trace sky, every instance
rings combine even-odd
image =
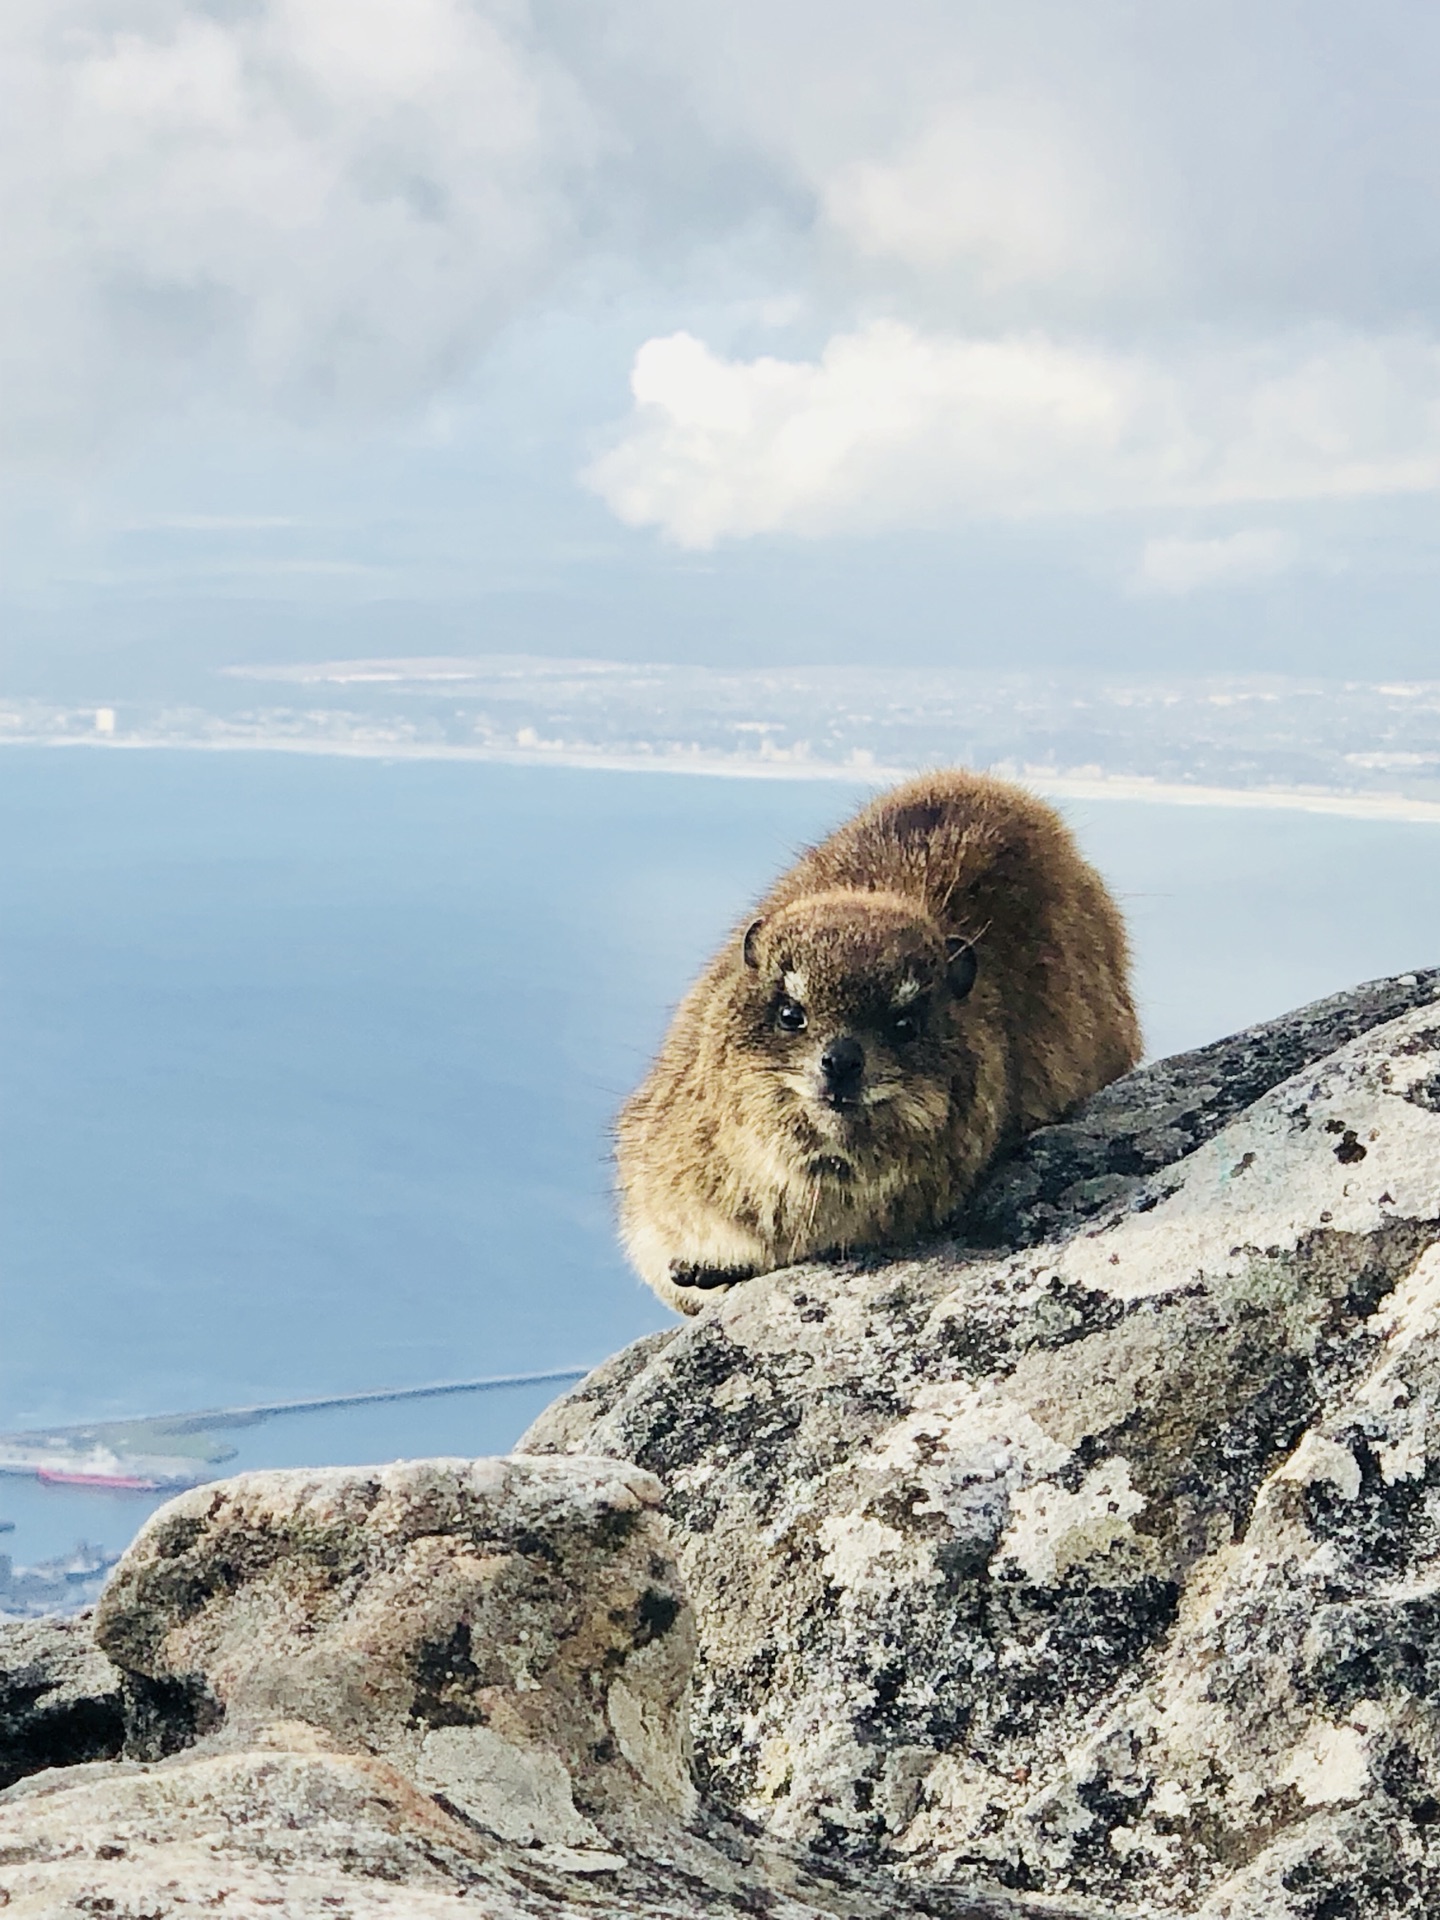
[[[895,661],[963,667],[1439,677],[1440,347],[1440,12],[1416,0],[996,0],[606,0],[7,0],[0,33],[0,692],[84,698],[201,690],[220,664],[344,655],[499,651],[706,663]]]

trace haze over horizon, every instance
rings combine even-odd
[[[9,247],[0,311],[1,694],[65,699],[193,694],[230,663],[491,652],[722,665],[889,662],[980,669],[1430,676],[1440,595],[1434,536],[1440,477],[1440,145],[1434,132],[1440,17],[1411,0],[1378,12],[1351,4],[1011,4],[784,5],[475,0],[17,0],[0,25],[0,205]]]

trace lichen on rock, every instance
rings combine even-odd
[[[694,1645],[693,1615],[672,1559],[653,1475],[614,1459],[413,1461],[380,1468],[251,1474],[180,1496],[147,1522],[104,1593],[89,1654],[125,1705],[122,1754],[29,1771],[0,1798],[0,1907],[17,1920],[106,1912],[166,1920],[200,1910],[243,1916],[436,1916],[462,1909],[502,1920],[584,1913],[666,1920],[713,1913],[764,1912],[785,1920],[933,1913],[957,1920],[1026,1920],[1022,1906],[912,1898],[862,1871],[830,1875],[699,1803],[691,1775],[686,1697]]]
[[[1068,1126],[1047,1130],[997,1173],[951,1242],[913,1254],[792,1270],[734,1289],[697,1320],[586,1382],[542,1416],[521,1445],[535,1450],[602,1449],[647,1465],[667,1483],[672,1539],[698,1615],[695,1746],[706,1789],[777,1833],[837,1857],[889,1865],[931,1888],[974,1872],[1014,1888],[1239,1920],[1429,1913],[1440,1905],[1440,1645],[1440,1434],[1433,1416],[1440,1384],[1440,975],[1380,984],[1118,1083]]]

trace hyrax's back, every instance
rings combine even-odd
[[[1081,855],[1062,820],[1049,805],[1011,784],[960,769],[920,777],[884,795],[808,853],[778,882],[759,910],[766,914],[806,895],[840,887],[897,893],[922,903],[945,931],[975,941],[986,997],[1008,1030],[1014,1119],[1022,1130],[1048,1121],[1133,1067],[1140,1054],[1139,1028],[1128,988],[1128,945],[1122,920],[1103,882]]]

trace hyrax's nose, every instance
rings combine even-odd
[[[845,1036],[830,1041],[821,1053],[820,1065],[828,1093],[840,1095],[853,1094],[858,1088],[863,1074],[865,1061],[862,1045],[852,1037]]]

